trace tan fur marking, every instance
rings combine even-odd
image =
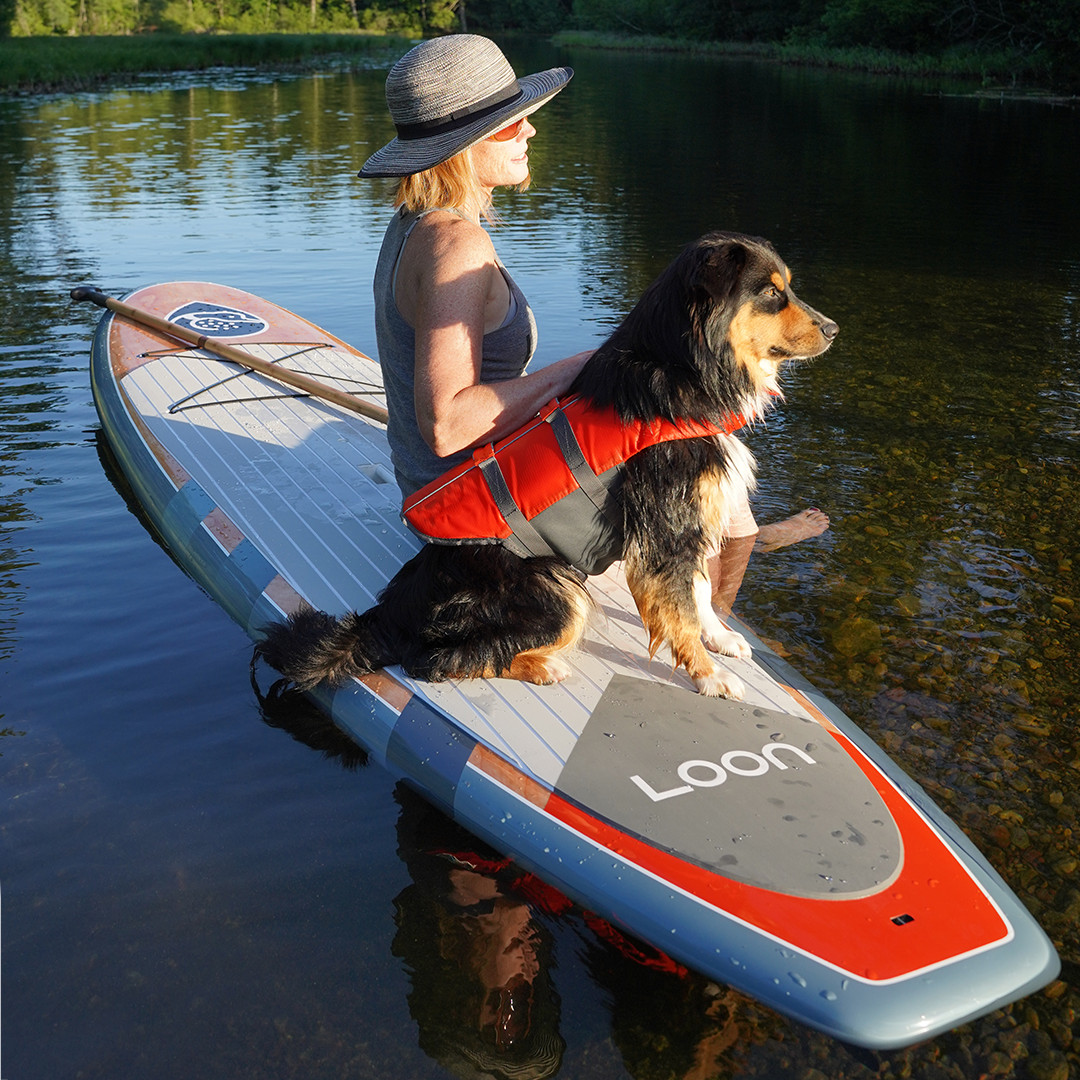
[[[811,316],[797,304],[789,304],[779,315],[784,342],[783,346],[796,353],[813,353],[819,351],[823,340],[820,330]]]
[[[755,362],[759,356],[756,343],[755,313],[751,303],[747,302],[739,307],[729,325],[728,338],[737,361],[752,371],[756,366]]]
[[[683,666],[692,678],[709,676],[714,670],[714,665],[701,641],[701,628],[695,620],[689,624],[673,606],[658,581],[637,572],[629,563],[626,567],[627,585],[634,599],[643,623],[649,634],[649,652],[652,657],[662,644],[667,644],[672,653],[675,667]]]
[[[771,275],[770,279],[776,286],[776,287],[782,291],[786,288],[786,282],[782,274],[778,271],[774,271]]]
[[[748,372],[759,394],[764,392],[767,385],[766,377],[757,361],[768,357],[770,344],[775,343],[779,320],[777,316],[762,313],[755,310],[752,302],[746,302],[738,309],[729,326],[728,339],[736,359]]]
[[[798,356],[813,356],[823,351],[827,344],[814,318],[798,301],[787,304],[777,315],[756,310],[752,302],[744,303],[735,314],[729,326],[728,339],[737,360],[744,365],[756,383],[761,384],[764,378],[757,361],[770,358],[772,348]]]
[[[514,659],[506,672],[501,674],[505,677],[544,685],[558,681],[566,675],[567,666],[561,657],[577,647],[586,630],[591,609],[591,602],[584,588],[578,588],[578,595],[574,595],[574,613],[559,638],[549,645],[519,653]]]
[[[714,470],[700,476],[698,480],[698,493],[702,520],[707,530],[715,537],[720,537],[723,533],[730,516],[730,511],[719,476]]]

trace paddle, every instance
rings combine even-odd
[[[93,287],[81,286],[70,290],[70,297],[77,302],[88,300],[97,305],[164,334],[237,363],[277,381],[299,389],[312,396],[328,401],[385,424],[388,418],[385,408],[359,400],[343,391],[300,373],[288,370],[215,338],[202,335],[151,313],[108,296]]]

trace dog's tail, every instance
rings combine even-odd
[[[285,622],[270,624],[261,628],[265,638],[254,647],[253,663],[261,658],[301,690],[309,690],[325,680],[338,686],[350,677],[367,674],[395,661],[397,657],[380,631],[379,608],[375,607],[361,614],[353,612],[338,619],[324,612],[307,607],[292,613]]]

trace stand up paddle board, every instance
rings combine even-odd
[[[429,684],[390,668],[315,695],[323,710],[368,753],[481,838],[586,907],[686,964],[836,1038],[872,1048],[894,1048],[927,1038],[1040,988],[1056,976],[1060,964],[1050,941],[962,831],[854,723],[735,619],[754,649],[752,660],[720,658],[749,688],[744,702],[703,698],[663,657],[650,661],[647,638],[618,565],[588,582],[602,617],[590,631],[566,682],[543,687],[502,679]],[[376,362],[310,323],[260,297],[210,283],[175,282],[139,289],[126,302],[213,339],[228,341],[265,362],[289,367],[362,402],[366,416],[109,312],[102,318],[93,341],[91,368],[94,397],[106,435],[142,506],[178,562],[252,636],[304,603],[335,614],[364,609],[419,545],[400,520],[400,500],[382,424],[381,374]]]

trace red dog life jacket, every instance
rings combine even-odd
[[[623,553],[623,514],[618,496],[624,463],[641,450],[668,441],[730,433],[743,425],[742,417],[734,417],[723,428],[691,421],[622,424],[612,408],[596,409],[577,396],[562,404],[556,399],[549,403],[536,419],[501,441],[478,448],[471,458],[412,494],[403,505],[403,519],[425,541],[443,544],[501,543],[519,556],[559,555],[586,574],[600,574]]]

